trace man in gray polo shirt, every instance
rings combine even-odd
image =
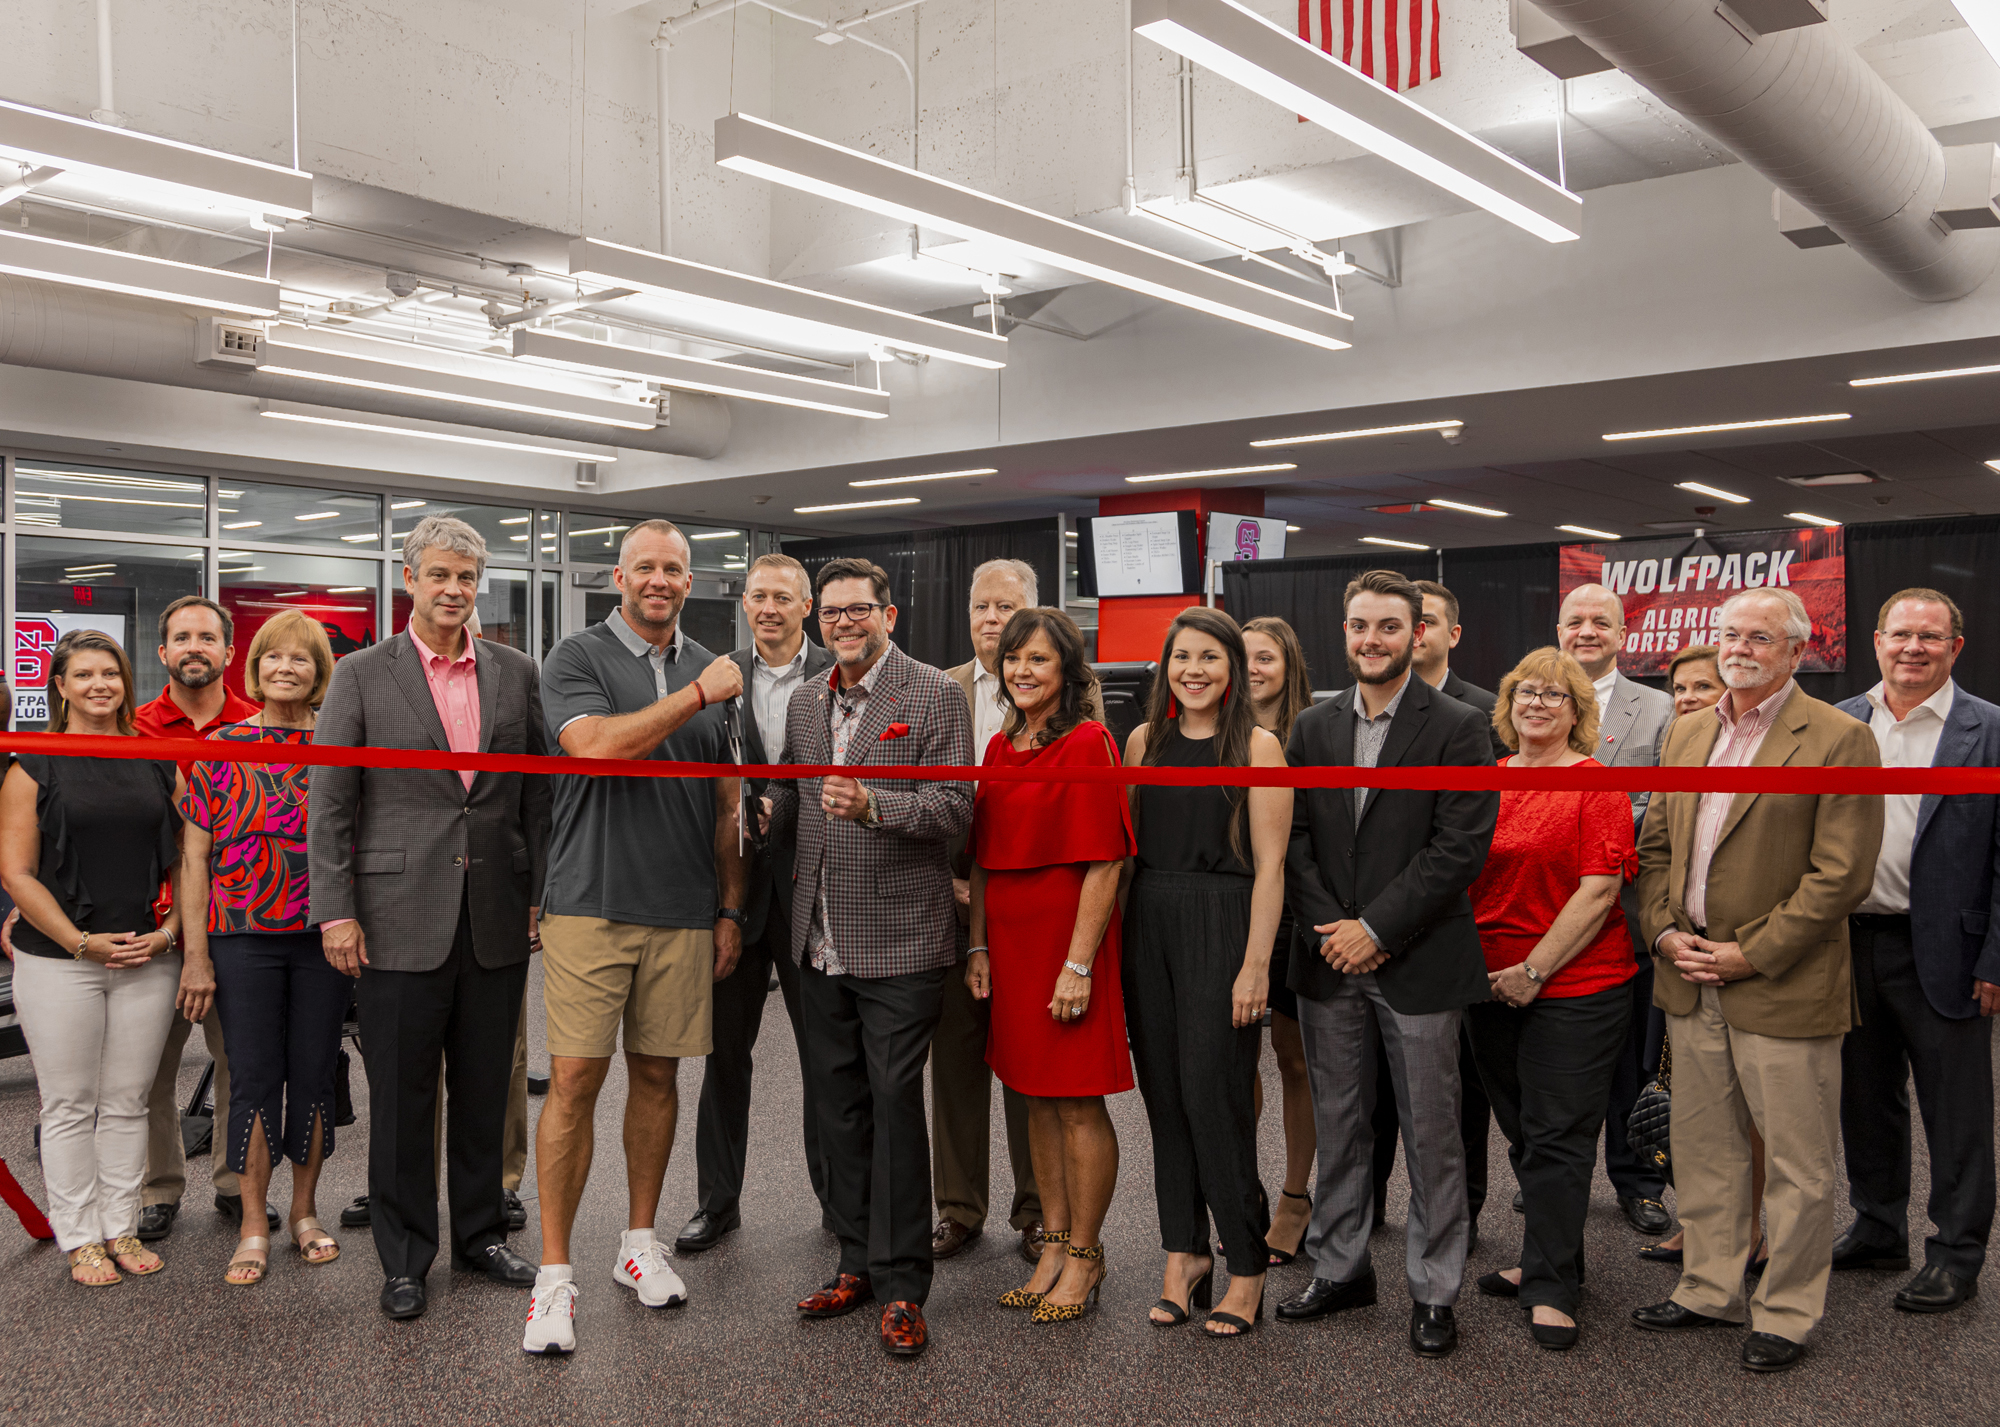
[[[543,917],[544,989],[552,1084],[536,1135],[543,1260],[523,1345],[530,1353],[563,1353],[575,1347],[570,1233],[592,1156],[594,1110],[622,1025],[629,1086],[624,1127],[631,1212],[611,1276],[651,1307],[680,1306],[687,1294],[653,1228],[676,1127],[678,1060],[711,1052],[712,983],[730,974],[739,954],[744,877],[738,834],[739,780],[557,776]],[[671,522],[648,519],[625,533],[615,577],[622,605],[602,622],[566,639],[550,653],[543,671],[543,703],[550,736],[571,757],[729,762],[723,705],[743,691],[740,667],[695,645],[677,623],[692,583],[688,542]]]

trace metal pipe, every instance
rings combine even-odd
[[[861,15],[845,20],[836,22],[829,27],[838,32],[844,33],[859,26],[873,22],[915,7],[924,0],[900,0],[900,2],[872,11],[864,11]]]
[[[672,255],[673,179],[670,96],[670,71],[672,44],[668,25],[663,21],[659,32],[651,42],[656,56],[656,98],[659,156],[660,254]]]
[[[91,118],[98,123],[114,127],[124,127],[126,118],[116,110],[115,102],[110,0],[96,0],[96,29],[99,105],[91,113]]]
[[[1126,165],[1123,198],[1123,206],[1128,215],[1137,211],[1136,170],[1136,141],[1133,90],[1134,86],[1134,43],[1132,0],[1125,0],[1125,71],[1124,104]]]

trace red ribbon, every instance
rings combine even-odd
[[[377,748],[14,732],[0,734],[0,751],[57,755],[428,770],[678,778],[755,777],[787,780],[833,776],[930,781],[1044,781],[1159,786],[1267,786],[1318,789],[1358,787],[1466,791],[1514,790],[1784,794],[2000,794],[2000,768],[1732,767],[1517,768],[1449,766],[1363,768],[1340,766],[1255,768],[983,767],[968,765],[810,765],[621,760]]]
[[[49,1240],[55,1237],[52,1227],[40,1209],[21,1187],[9,1170],[4,1160],[0,1160],[0,1199],[13,1209],[29,1236],[38,1240]]]

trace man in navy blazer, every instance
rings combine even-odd
[[[1925,1266],[1894,1296],[1896,1309],[1943,1313],[1974,1297],[1996,1206],[1991,1018],[2000,998],[2000,795],[1886,796],[1884,834],[1871,894],[1850,920],[1858,1024],[1842,1043],[1842,1129],[1854,1222],[1834,1245],[1834,1269],[1906,1269],[1911,1140],[1906,1082],[1913,1077],[1931,1158],[1929,1216],[1936,1228],[1925,1243]],[[1958,689],[1950,673],[1964,642],[1962,613],[1948,595],[1916,587],[1897,592],[1882,607],[1873,641],[1883,681],[1838,707],[1871,725],[1886,767],[2000,767],[2000,708]]]

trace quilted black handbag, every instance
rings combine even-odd
[[[1638,1096],[1627,1122],[1627,1139],[1629,1147],[1641,1163],[1657,1170],[1668,1184],[1674,1183],[1670,1143],[1671,1071],[1670,1047],[1663,1041],[1658,1072],[1646,1085]]]

